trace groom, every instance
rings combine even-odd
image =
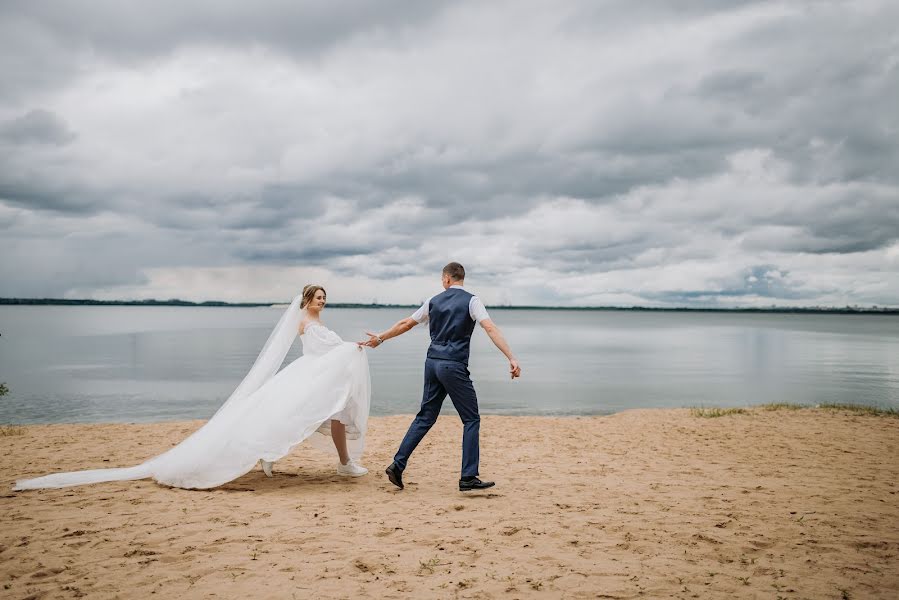
[[[461,477],[459,483],[460,492],[494,487],[494,482],[482,481],[478,478],[480,421],[477,398],[468,370],[471,337],[476,322],[480,324],[496,346],[509,359],[511,379],[519,377],[522,370],[498,327],[493,323],[480,299],[464,289],[465,270],[461,264],[452,261],[443,268],[442,281],[445,291],[429,299],[410,317],[400,321],[384,333],[378,334],[368,333],[370,340],[359,344],[374,348],[389,339],[405,333],[420,323],[429,322],[431,342],[425,364],[424,390],[420,410],[408,430],[392,463],[386,470],[389,480],[403,490],[402,474],[413,451],[436,421],[445,397],[449,395],[463,423],[463,449]]]

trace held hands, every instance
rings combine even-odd
[[[517,360],[513,359],[514,360],[510,360],[510,373],[513,380],[521,375],[521,368]]]
[[[361,347],[363,346],[373,348],[377,347],[383,343],[383,339],[377,334],[369,332],[365,333],[369,336],[369,340],[363,342],[361,341],[356,343]]]

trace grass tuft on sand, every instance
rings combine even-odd
[[[692,416],[703,418],[714,418],[738,414],[744,414],[748,412],[745,408],[722,408],[714,407],[710,408],[698,407],[690,408]]]
[[[767,411],[792,410],[801,410],[810,407],[806,405],[791,403],[768,403],[757,406],[757,408]]]
[[[9,436],[22,435],[25,433],[25,428],[21,426],[4,424],[0,426],[0,437],[5,437]]]
[[[894,408],[847,403],[823,403],[816,405],[812,405],[788,403],[768,403],[746,408],[694,407],[690,408],[691,415],[700,418],[714,418],[732,415],[745,414],[750,414],[755,411],[781,411],[816,410],[851,412],[871,416],[899,418],[899,410]]]
[[[850,403],[822,403],[816,407],[824,410],[839,411],[845,411],[874,416],[881,416],[899,418],[899,410],[889,407],[870,406]]]

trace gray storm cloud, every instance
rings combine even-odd
[[[0,6],[0,296],[178,297],[196,299],[278,299],[311,277],[331,282],[332,299],[416,302],[433,288],[440,266],[451,258],[465,262],[479,291],[491,303],[644,305],[899,304],[899,52],[892,24],[899,21],[899,7],[890,2],[608,2],[287,2],[247,3],[20,2]]]

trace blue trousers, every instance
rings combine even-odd
[[[436,421],[444,400],[448,393],[463,423],[462,461],[461,478],[478,476],[479,454],[479,431],[480,421],[477,398],[467,366],[460,362],[427,358],[425,364],[423,397],[420,410],[408,430],[394,459],[400,469],[405,469],[411,454]]]

